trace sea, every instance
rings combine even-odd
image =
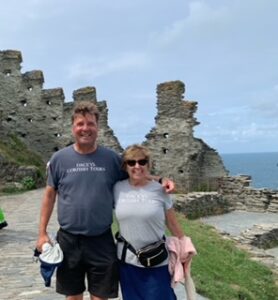
[[[271,189],[278,190],[278,152],[267,152],[265,153],[247,153],[225,154],[220,154],[226,169],[229,171],[229,175],[249,175],[253,178],[249,186],[256,188],[266,188]]]

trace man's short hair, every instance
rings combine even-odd
[[[95,116],[97,123],[99,120],[99,111],[96,105],[93,103],[89,101],[80,101],[76,103],[73,109],[73,110],[71,118],[72,123],[73,123],[76,116],[76,115],[80,114],[84,116],[88,113],[88,114],[93,115]]]

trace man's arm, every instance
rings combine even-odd
[[[41,251],[42,247],[43,244],[47,242],[51,242],[47,232],[47,228],[50,218],[52,214],[56,198],[56,191],[53,187],[49,186],[46,186],[45,192],[43,198],[41,208],[40,218],[39,229],[37,244],[36,246],[37,250]]]
[[[148,178],[149,180],[153,180],[157,181],[161,184],[167,194],[168,193],[174,192],[175,188],[175,183],[171,179],[153,175],[151,175],[149,173]]]

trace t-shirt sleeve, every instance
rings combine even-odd
[[[116,182],[119,181],[120,181],[124,180],[128,178],[128,176],[127,172],[122,169],[122,157],[116,153],[114,153],[115,157],[118,170]]]
[[[173,201],[171,196],[165,192],[164,188],[159,184],[160,188],[160,191],[164,207],[164,209],[165,211],[173,207]]]
[[[54,164],[52,160],[50,160],[47,164],[47,185],[48,185],[55,188],[56,190],[58,186],[57,176],[55,176],[54,168]]]
[[[167,210],[173,207],[173,201],[171,196],[166,193],[165,194],[165,202],[164,200],[165,206],[165,210]]]

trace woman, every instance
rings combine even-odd
[[[148,176],[151,164],[149,151],[146,147],[139,145],[132,145],[125,150],[123,154],[123,169],[128,172],[129,178],[116,183],[114,188],[115,208],[115,212],[119,225],[119,229],[120,237],[117,244],[118,256],[120,260],[120,282],[122,294],[124,300],[171,300],[177,299],[171,286],[171,280],[168,268],[168,258],[157,265],[150,267],[143,266],[130,248],[126,250],[124,240],[137,250],[145,246],[160,240],[165,236],[165,223],[173,235],[179,238],[183,237],[184,234],[176,219],[171,198],[163,189],[161,185],[157,182],[148,180]]]

